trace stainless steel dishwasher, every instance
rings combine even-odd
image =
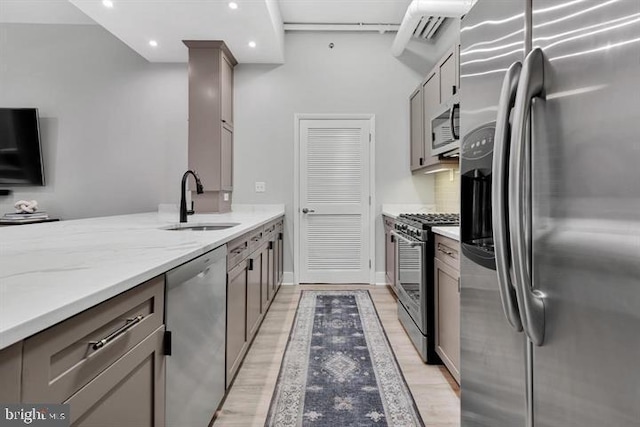
[[[171,332],[171,351],[166,360],[166,426],[171,427],[207,427],[225,394],[225,341],[226,319],[226,261],[227,249],[226,244],[168,272],[166,276],[166,329]]]

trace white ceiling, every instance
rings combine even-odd
[[[343,23],[399,24],[412,0],[279,0],[283,21],[287,23]]]
[[[0,22],[5,23],[53,24],[95,24],[95,22],[85,14],[72,5],[66,0],[0,0]]]
[[[187,62],[189,53],[181,40],[224,40],[240,63],[284,63],[284,36],[283,23],[343,23],[397,24],[401,22],[410,0],[234,0],[240,6],[235,11],[228,7],[229,0],[112,0],[114,8],[106,8],[100,0],[0,0],[0,22],[87,24],[98,23],[134,50],[151,62]],[[150,39],[157,41],[158,47],[149,46]],[[256,41],[256,49],[248,46],[249,41]]]

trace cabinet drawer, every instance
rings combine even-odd
[[[274,221],[264,226],[264,241],[267,242],[271,240],[274,240],[276,236],[277,225],[277,221]]]
[[[248,256],[249,252],[248,235],[244,235],[236,239],[235,239],[228,244],[229,252],[228,250],[227,270],[230,271],[231,270]]]
[[[395,221],[393,218],[385,216],[383,216],[385,231],[389,231],[394,229]]]
[[[259,248],[263,244],[264,238],[264,232],[263,227],[259,227],[251,232],[249,239],[249,254],[251,254]]]
[[[165,426],[165,358],[162,353],[164,332],[164,325],[154,332],[66,401],[71,407],[71,422],[75,427],[116,426],[161,427]]]
[[[436,234],[435,239],[435,257],[445,263],[459,271],[459,243],[456,241]]]
[[[81,313],[24,341],[23,360],[23,402],[61,403],[85,385],[157,329],[163,324],[164,296],[164,276],[160,276]]]

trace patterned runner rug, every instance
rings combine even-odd
[[[285,353],[266,423],[266,427],[331,426],[386,426],[399,427],[424,426],[423,422],[388,341],[368,291],[364,290],[349,291],[303,291]]]

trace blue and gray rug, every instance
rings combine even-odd
[[[368,291],[357,290],[353,291],[303,291],[299,304],[266,422],[266,427],[331,426],[386,426],[399,427],[424,426],[381,324]]]

